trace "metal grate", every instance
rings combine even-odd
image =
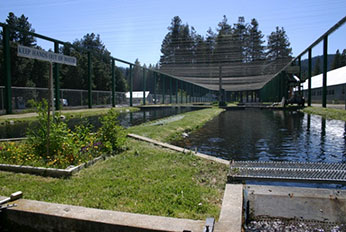
[[[232,161],[230,167],[230,171],[228,177],[228,182],[248,180],[260,180],[281,181],[304,182],[314,182],[329,183],[346,184],[346,163],[320,163],[306,162],[308,163],[300,162],[268,162],[246,161]]]

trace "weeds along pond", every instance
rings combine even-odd
[[[181,107],[169,107],[164,108],[155,108],[143,109],[139,111],[133,112],[128,112],[120,113],[118,119],[120,124],[126,128],[132,126],[140,124],[145,122],[154,120],[178,114],[200,109],[203,108]],[[26,132],[28,127],[34,127],[38,124],[34,122],[17,122],[12,125],[8,124],[2,125],[0,127],[0,139],[26,137]],[[73,129],[75,125],[77,125],[83,122],[83,120],[87,120],[89,122],[93,125],[95,130],[100,127],[99,115],[97,116],[79,117],[75,117],[69,118],[67,123],[69,128]]]
[[[192,133],[188,137],[174,143],[176,145],[194,150],[196,149],[202,153],[219,157],[230,160],[284,161],[319,162],[346,162],[346,123],[343,121],[323,119],[321,116],[305,114],[301,112],[279,111],[249,109],[237,111],[225,111],[212,120],[208,122],[200,129]]]

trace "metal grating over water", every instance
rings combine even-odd
[[[232,161],[230,167],[230,171],[228,177],[228,182],[243,180],[262,180],[281,181],[304,182],[338,183],[346,184],[346,163],[329,163],[297,162],[278,162],[238,161]]]

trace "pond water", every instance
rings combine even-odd
[[[122,126],[127,127],[162,118],[199,109],[203,108],[181,107],[171,107],[169,108],[155,108],[143,109],[139,111],[135,112],[128,112],[119,114],[118,118],[119,122]],[[0,139],[9,138],[16,138],[25,137],[27,128],[29,127],[33,128],[38,124],[34,122],[30,123],[26,122],[22,122],[20,123],[16,123],[13,125],[8,125],[8,124],[0,126]],[[67,123],[69,128],[73,129],[75,125],[77,125],[86,120],[94,126],[94,130],[98,129],[101,125],[99,119],[100,116],[90,116],[83,119],[79,117],[74,118],[70,118]]]
[[[315,115],[310,115],[299,112],[277,111],[247,109],[239,111],[226,111],[222,113],[217,117],[210,121],[203,127],[182,140],[174,142],[176,145],[194,150],[197,148],[199,152],[223,158],[229,160],[283,161],[318,162],[346,162],[346,122],[335,120],[326,120],[319,116]]]

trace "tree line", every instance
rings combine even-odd
[[[61,83],[61,88],[76,89],[87,89],[88,85],[87,74],[88,60],[87,53],[82,51],[88,50],[92,51],[91,61],[92,65],[92,88],[98,90],[111,90],[111,58],[110,53],[101,40],[99,35],[92,33],[88,33],[80,39],[76,39],[71,45],[66,44],[59,47],[59,53],[67,55],[77,57],[77,66],[60,65],[59,71],[59,75]],[[47,87],[49,75],[49,63],[37,60],[18,57],[16,50],[16,44],[19,44],[40,49],[41,47],[37,45],[37,40],[34,36],[18,31],[10,30],[11,56],[11,73],[13,86],[32,87]],[[14,13],[10,12],[6,20],[7,24],[21,29],[25,31],[36,32],[24,15],[17,17]],[[116,91],[127,91],[127,84],[124,75],[124,70],[117,68],[115,69],[116,81]],[[4,73],[2,48],[0,51],[0,71],[1,75]],[[4,85],[4,78],[0,78],[0,85]],[[0,38],[2,40],[2,35]]]
[[[278,27],[268,36],[267,45],[265,45],[264,35],[259,28],[259,22],[254,18],[249,23],[245,22],[245,17],[239,17],[238,22],[233,25],[229,24],[226,15],[218,24],[215,33],[210,27],[205,36],[199,35],[193,27],[183,23],[179,16],[176,16],[172,19],[171,24],[168,28],[168,32],[162,42],[161,48],[160,67],[164,68],[171,65],[199,65],[243,63],[249,64],[261,61],[274,61],[280,59],[287,58],[292,55],[292,51],[288,37],[283,27]]]

